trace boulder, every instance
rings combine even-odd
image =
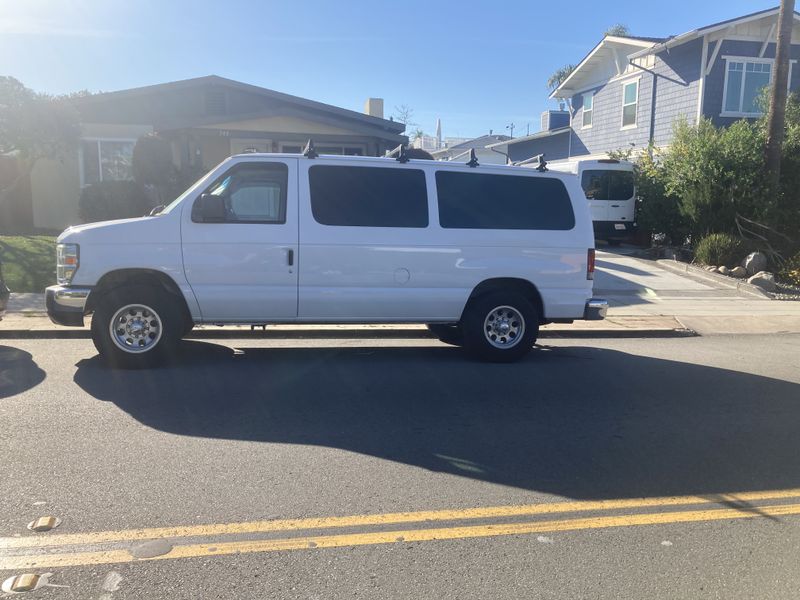
[[[770,292],[774,292],[777,288],[773,274],[765,271],[761,271],[750,277],[746,282],[759,287],[765,291]]]
[[[705,270],[711,272],[716,272],[717,268],[717,266],[710,265],[704,267]]]
[[[717,272],[723,275],[729,275],[731,270],[727,267],[723,265],[724,266],[720,266],[717,270]]]
[[[745,268],[741,266],[738,266],[730,270],[730,276],[741,279],[747,277],[747,272]]]
[[[742,265],[746,270],[747,274],[751,276],[764,271],[767,267],[767,256],[760,252],[752,252],[743,261]]]

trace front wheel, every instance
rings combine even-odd
[[[183,331],[183,318],[173,299],[157,288],[146,286],[126,286],[113,290],[99,299],[92,320],[92,338],[95,346],[102,357],[114,367],[131,368],[149,367],[165,362],[174,352]]]
[[[538,335],[539,319],[535,307],[524,295],[513,291],[505,292],[499,291],[489,293],[472,300],[468,306],[462,319],[465,347],[472,355],[482,360],[493,362],[513,362],[525,356],[532,349]]]

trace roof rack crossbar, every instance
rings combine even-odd
[[[309,139],[303,151],[303,155],[307,158],[312,159],[317,158],[319,155],[315,149],[313,140],[309,138]]]

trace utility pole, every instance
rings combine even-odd
[[[779,18],[773,81],[770,97],[765,155],[765,163],[768,179],[772,192],[777,194],[780,180],[781,157],[785,123],[785,113],[788,90],[788,79],[790,63],[790,50],[792,30],[794,21],[794,12],[795,0],[781,0]]]
[[[513,122],[506,126],[506,129],[510,130],[510,137],[513,138],[513,133],[515,126]]]

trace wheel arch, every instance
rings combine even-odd
[[[175,298],[185,319],[191,321],[192,317],[186,300],[177,283],[166,273],[154,269],[128,268],[111,271],[102,276],[92,290],[87,301],[86,312],[93,312],[99,299],[116,289],[128,285],[147,285],[159,288]]]
[[[539,291],[535,285],[528,280],[521,278],[505,277],[507,278],[494,278],[485,280],[478,284],[472,291],[466,303],[462,317],[470,305],[472,301],[491,292],[512,290],[520,293],[530,300],[537,312],[540,324],[546,323],[546,319],[543,300]]]

